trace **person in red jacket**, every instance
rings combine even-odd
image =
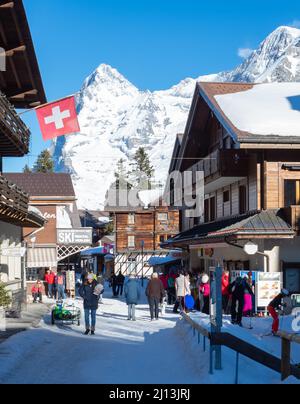
[[[54,298],[54,294],[55,280],[55,274],[51,269],[49,270],[48,270],[45,276],[45,281],[47,285],[48,293],[48,297],[50,298]]]
[[[272,334],[275,335],[278,333],[279,327],[279,317],[278,310],[286,305],[283,303],[283,299],[291,294],[289,292],[287,289],[283,289],[280,294],[275,297],[270,303],[268,307],[268,311],[271,316],[272,316],[273,320],[272,330]]]
[[[44,288],[42,282],[39,280],[33,285],[31,290],[32,294],[34,300],[33,303],[37,303],[37,299],[39,299],[39,302],[42,303],[42,297],[44,290]]]
[[[227,313],[229,300],[230,292],[229,294],[230,278],[230,274],[228,270],[226,270],[223,272],[222,279],[222,303],[223,311],[226,315]]]

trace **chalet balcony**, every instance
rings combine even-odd
[[[3,157],[21,157],[28,153],[29,149],[30,131],[17,114],[14,108],[8,101],[5,95],[0,92],[0,155]]]
[[[6,222],[19,224],[24,221],[27,217],[28,213],[28,208],[29,198],[28,194],[14,184],[10,182],[2,176],[0,176],[0,220]]]
[[[287,221],[297,233],[298,236],[300,236],[300,206],[298,205],[296,206],[291,206],[284,209],[285,215]]]
[[[235,179],[239,179],[247,176],[249,168],[249,158],[243,150],[217,150],[201,160],[192,167],[192,172],[202,171],[204,172],[205,184],[208,188],[210,193],[212,190],[212,183],[217,182],[221,187],[231,183]],[[195,174],[193,178],[196,178]]]

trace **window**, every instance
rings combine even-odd
[[[164,243],[165,241],[165,237],[166,236],[162,235],[160,237],[160,243]]]
[[[135,236],[128,236],[128,248],[135,248]]]
[[[208,223],[210,221],[209,206],[209,199],[206,199],[204,205],[204,215],[205,223]]]
[[[245,214],[247,210],[247,193],[246,186],[240,186],[239,189],[239,213],[241,214]]]
[[[204,218],[206,223],[211,222],[216,220],[216,198],[214,197],[205,200],[204,207]]]
[[[134,225],[135,223],[135,214],[131,213],[128,215],[128,224],[130,225]]]
[[[285,188],[284,192],[285,202],[285,207],[287,207],[295,205],[300,205],[300,180],[285,180]]]
[[[230,193],[229,191],[225,191],[224,193],[223,191],[223,203],[227,203],[230,202]]]
[[[168,214],[166,213],[159,213],[158,216],[158,221],[163,222],[167,222],[168,220]]]

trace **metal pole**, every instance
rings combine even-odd
[[[236,358],[236,365],[235,380],[235,384],[238,385],[239,383],[239,356],[240,356],[238,352],[237,351]]]
[[[222,314],[222,269],[219,265],[216,269],[216,306],[216,332],[220,334],[222,327]],[[221,345],[217,346],[216,345],[215,351],[216,349],[215,366],[216,370],[222,370],[222,349]]]
[[[144,242],[142,242],[142,286],[144,289]]]

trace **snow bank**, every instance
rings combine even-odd
[[[300,83],[268,83],[254,86],[251,90],[230,94],[214,96],[220,107],[230,120],[239,130],[259,135],[293,136],[300,137]]]

